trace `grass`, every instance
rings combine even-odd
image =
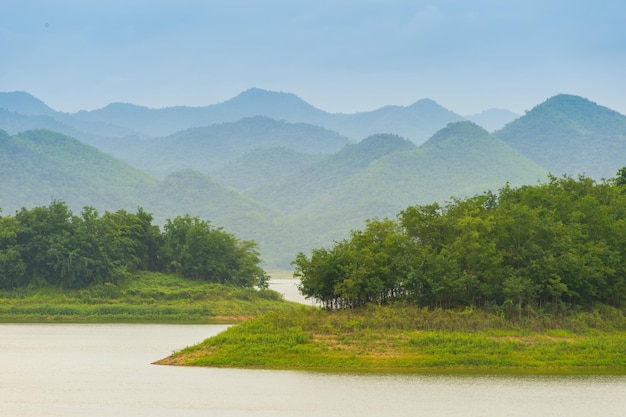
[[[50,287],[0,292],[0,322],[46,322],[51,321],[74,322],[132,322],[185,323],[235,323],[274,310],[286,309],[291,303],[282,300],[282,296],[275,291],[267,290],[258,291],[250,288],[240,288],[187,280],[173,275],[154,273],[139,273],[115,285],[109,283],[80,290],[63,290]]]
[[[279,369],[308,369],[409,371],[442,370],[540,372],[607,372],[626,373],[626,322],[622,314],[614,311],[576,314],[558,320],[542,317],[515,322],[481,311],[454,312],[441,310],[429,311],[409,306],[391,307],[370,306],[361,310],[339,311],[332,312],[300,306],[288,311],[275,311],[245,322],[199,344],[182,350],[157,363],[177,365]]]

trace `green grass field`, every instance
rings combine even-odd
[[[0,322],[45,322],[49,321],[110,322],[209,323],[235,323],[270,311],[288,308],[291,303],[282,300],[282,296],[275,291],[227,286],[187,280],[173,275],[154,273],[139,273],[117,284],[96,285],[82,290],[63,290],[51,287],[0,292]]]
[[[307,369],[409,371],[456,370],[495,372],[509,371],[522,372],[603,372],[626,373],[626,323],[622,314],[617,311],[582,313],[565,318],[538,317],[514,322],[480,311],[455,312],[442,310],[428,311],[412,307],[383,307],[371,306],[361,310],[325,311],[303,306],[289,311],[272,312],[230,328],[224,332],[195,346],[187,348],[159,362],[163,364],[280,369]]]

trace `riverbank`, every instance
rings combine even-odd
[[[360,310],[327,311],[301,306],[288,311],[272,312],[232,327],[222,333],[199,344],[182,350],[156,363],[170,365],[279,369],[311,369],[375,371],[397,371],[472,370],[485,372],[626,373],[626,322],[621,312],[610,309],[555,318],[550,316],[526,318],[515,321],[481,311],[428,311],[414,307],[388,307],[370,306]]]
[[[292,303],[285,301],[278,292],[270,290],[259,290],[187,280],[174,275],[147,272],[134,275],[115,284],[96,285],[80,290],[65,290],[49,287],[8,291],[0,292],[0,322],[109,322],[166,323],[237,323],[260,315],[267,312],[289,308]]]

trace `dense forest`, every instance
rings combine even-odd
[[[64,202],[54,200],[49,205],[16,211],[14,216],[0,216],[0,289],[11,289],[29,286],[33,287],[48,285],[63,288],[83,288],[93,284],[114,283],[138,271],[154,271],[175,273],[189,279],[245,287],[266,287],[268,277],[259,265],[260,261],[256,243],[239,239],[221,228],[213,227],[209,221],[187,215],[166,221],[162,231],[152,223],[152,215],[140,208],[134,213],[121,210],[100,215],[93,207],[85,207],[79,216],[73,214]]]
[[[371,303],[384,304],[400,300],[421,306],[450,308],[479,307],[496,308],[509,314],[521,314],[527,308],[557,309],[567,307],[585,308],[600,304],[622,307],[626,302],[626,168],[622,168],[614,179],[597,182],[584,176],[578,178],[549,176],[548,181],[534,186],[504,187],[497,193],[489,192],[466,199],[455,199],[445,205],[434,204],[408,207],[395,219],[371,219],[363,230],[353,231],[349,238],[337,242],[329,249],[314,249],[310,257],[300,252],[295,261],[295,275],[301,278],[301,291],[305,296],[316,299],[326,308],[345,308]]]

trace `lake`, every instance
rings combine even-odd
[[[19,417],[109,417],[260,416],[344,416],[348,417],[383,416],[495,416],[554,417],[623,416],[626,409],[626,376],[519,376],[431,375],[407,374],[394,375],[222,369],[158,366],[150,363],[170,354],[174,350],[196,343],[227,328],[223,325],[54,324],[0,324],[0,416]]]

